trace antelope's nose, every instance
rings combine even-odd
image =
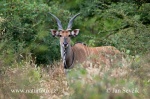
[[[65,42],[63,43],[64,47],[67,47],[69,45],[67,44],[69,43]]]

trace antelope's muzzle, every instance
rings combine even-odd
[[[63,47],[67,48],[69,44],[68,45],[67,39],[68,38],[64,37]]]
[[[67,42],[63,42],[63,45],[66,49],[68,47],[68,43]]]

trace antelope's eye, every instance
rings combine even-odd
[[[73,36],[70,32],[69,37],[73,37]]]
[[[72,37],[71,33],[69,36],[70,37]]]
[[[58,37],[62,37],[63,36],[59,34]]]
[[[74,36],[70,34],[69,37],[73,37]]]

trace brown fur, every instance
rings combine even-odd
[[[114,59],[115,57],[115,60],[122,57],[120,56],[122,56],[119,50],[118,51],[115,47],[111,46],[94,47],[88,47],[80,43],[76,43],[78,44],[75,44],[72,48],[73,51],[75,56],[74,56],[75,58],[74,59],[75,65],[77,62],[82,63],[88,61],[91,63],[92,61],[92,63],[96,63],[108,65],[110,66],[112,61],[111,59],[113,58]],[[117,56],[118,58],[116,58]]]

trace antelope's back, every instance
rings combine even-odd
[[[122,59],[123,56],[121,52],[114,47],[113,46],[109,46],[95,47],[88,47],[81,43],[79,43],[75,44],[72,48],[75,56],[75,59],[74,57],[76,64],[77,62],[81,63],[86,62],[96,64],[102,65],[106,65],[110,66],[115,64],[119,64],[122,60]]]

